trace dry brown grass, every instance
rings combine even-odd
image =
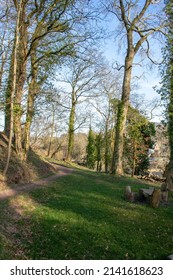
[[[52,174],[53,174],[54,170],[52,166],[46,162],[36,154],[32,151],[30,152],[28,161],[27,162],[23,162],[19,159],[17,157],[14,151],[13,150],[12,155],[10,161],[9,168],[5,179],[3,175],[2,175],[6,163],[7,153],[6,149],[1,147],[0,148],[0,191],[2,191],[8,188],[8,185],[26,184],[34,181],[40,179],[38,178],[46,177]]]

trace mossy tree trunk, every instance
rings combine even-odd
[[[96,154],[95,137],[93,132],[91,126],[90,127],[88,137],[88,143],[86,149],[87,156],[86,157],[87,162],[85,163],[87,163],[87,167],[91,169],[94,169],[95,168]]]
[[[14,132],[15,148],[19,158],[23,160],[24,157],[22,143],[22,128],[21,119],[23,112],[22,103],[22,99],[24,90],[24,86],[26,81],[26,75],[27,55],[27,30],[28,26],[26,22],[26,1],[22,1],[21,11],[20,18],[20,23],[19,36],[20,36],[18,52],[17,76],[17,80],[15,96],[14,103]]]
[[[9,127],[8,131],[9,135],[8,134],[9,140],[8,145],[7,156],[7,160],[3,173],[5,176],[7,172],[9,167],[9,164],[11,156],[11,151],[12,141],[14,126],[14,99],[15,93],[17,86],[17,79],[18,59],[18,53],[20,42],[20,29],[21,25],[20,18],[22,10],[22,7],[23,1],[21,0],[20,1],[17,7],[17,15],[16,26],[14,43],[13,50],[13,57],[11,63],[12,61],[10,72],[10,87],[9,104],[10,104],[8,113],[9,113],[10,118],[9,121]]]
[[[101,172],[102,168],[102,154],[103,142],[102,133],[100,132],[97,136],[96,134],[95,143],[95,149],[96,157],[95,155],[97,170],[99,172]]]
[[[173,5],[172,1],[169,1],[168,11],[170,27],[169,33],[170,55],[170,66],[169,64],[170,72],[170,94],[168,111],[169,117],[169,133],[170,151],[170,161],[168,165],[166,176],[166,182],[168,186],[169,190],[173,191],[173,32],[172,28],[173,20]]]
[[[169,127],[168,131],[169,135],[170,153],[170,160],[165,172],[166,176],[166,182],[169,190],[173,191],[173,59],[172,61],[172,65],[171,82],[170,99],[170,103],[168,108],[169,112]]]
[[[127,115],[129,105],[129,101],[131,89],[131,85],[132,67],[134,56],[134,49],[132,43],[132,35],[131,33],[130,42],[130,48],[126,57],[125,64],[124,77],[122,91],[122,97],[120,102],[119,103],[118,107],[117,120],[116,127],[115,131],[116,131],[115,137],[114,150],[113,154],[112,163],[111,173],[114,174],[119,174],[119,175],[123,174],[123,157],[124,137]]]
[[[105,169],[105,173],[108,173],[110,169],[110,164],[111,154],[110,149],[111,151],[111,141],[112,143],[111,136],[110,121],[111,113],[111,109],[112,105],[111,102],[111,98],[109,98],[108,111],[108,113],[105,120],[105,124],[104,139],[104,161]]]
[[[23,159],[22,136],[21,116],[23,112],[21,103],[24,89],[24,85],[26,80],[26,67],[27,61],[26,57],[27,49],[27,28],[28,26],[26,22],[26,1],[20,1],[20,12],[19,23],[20,29],[19,27],[18,42],[18,50],[16,55],[17,65],[16,75],[15,80],[16,78],[16,83],[14,97],[14,105],[13,112],[14,116],[13,119],[15,148],[18,155],[20,159]],[[10,130],[11,110],[11,97],[13,90],[14,70],[14,61],[15,51],[16,37],[15,35],[13,50],[11,56],[10,68],[9,73],[6,92],[5,111],[5,132],[8,137]],[[17,12],[18,12],[19,6],[16,1],[15,3]]]
[[[165,62],[162,71],[162,79],[163,77],[162,83],[161,94],[162,92],[162,97],[167,99],[168,101],[167,111],[168,123],[168,134],[169,138],[170,156],[169,162],[165,170],[166,182],[167,188],[171,191],[173,191],[173,31],[172,27],[173,23],[173,4],[172,0],[167,0],[169,1],[165,1],[166,3],[167,25],[168,23],[168,33],[167,42],[164,53]]]
[[[72,101],[70,113],[69,120],[68,137],[68,147],[66,160],[69,161],[73,160],[72,159],[72,155],[74,146],[74,135],[75,127],[74,129],[75,123],[75,114],[76,106],[77,102],[75,89],[73,89],[72,92]]]
[[[169,97],[168,114],[168,133],[169,137],[170,155],[170,159],[165,171],[166,179],[166,183],[169,190],[173,191],[173,59],[171,59],[170,64],[170,84]],[[173,53],[173,50],[172,51]]]
[[[105,150],[104,157],[105,169],[105,173],[108,173],[109,171],[109,161],[110,157],[109,153],[110,147],[110,137],[108,129],[108,122],[106,119],[105,132]]]
[[[11,110],[11,95],[13,86],[14,70],[13,72],[14,66],[14,58],[15,44],[16,38],[14,38],[14,43],[13,50],[11,56],[10,67],[8,77],[7,85],[5,93],[5,124],[4,131],[7,137],[9,137],[10,132],[10,128]]]
[[[30,131],[33,117],[34,113],[34,107],[36,95],[38,94],[39,89],[37,81],[38,69],[38,64],[36,63],[37,57],[36,55],[37,43],[34,45],[33,46],[30,54],[31,58],[31,80],[29,84],[27,101],[27,105],[26,120],[24,130],[24,157],[26,161],[30,145]]]

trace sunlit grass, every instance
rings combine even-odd
[[[16,225],[16,231],[10,236],[3,232],[4,236],[12,240],[12,247],[8,250],[17,250],[19,253],[12,258],[43,259],[164,259],[168,255],[173,252],[173,206],[161,206],[157,209],[152,209],[148,205],[134,204],[124,201],[124,188],[127,184],[132,186],[132,189],[137,190],[145,185],[138,181],[130,178],[116,177],[84,171],[77,171],[72,174],[58,179],[47,188],[35,190],[27,194],[19,196],[16,205],[14,197],[7,203],[10,210],[7,217]],[[19,244],[15,245],[15,238],[20,239]],[[0,219],[1,223],[5,222],[5,217]],[[1,247],[4,245],[0,238]],[[1,206],[2,213],[5,208]],[[18,218],[15,217],[16,213]]]

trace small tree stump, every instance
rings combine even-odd
[[[161,199],[163,202],[167,202],[168,200],[168,187],[166,183],[163,183],[161,186]]]
[[[151,207],[156,208],[158,208],[161,200],[161,193],[160,189],[155,189],[152,194],[151,197],[150,203]]]
[[[149,203],[150,201],[150,199],[153,193],[154,189],[154,188],[147,189],[143,189],[143,188],[139,190],[139,200],[143,202],[144,201]]]

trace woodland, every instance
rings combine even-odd
[[[0,259],[160,259],[164,259],[173,253],[172,239],[173,225],[172,217],[173,209],[173,38],[172,32],[173,18],[173,0],[166,0],[0,0]],[[150,100],[139,91],[140,82],[153,71],[159,71],[160,83],[154,87],[158,97]],[[147,188],[159,191],[159,206],[153,203],[153,197],[140,202],[137,193]],[[131,239],[127,237],[126,229],[131,232]],[[111,53],[111,58],[106,56],[107,48]],[[123,193],[130,186],[130,193]],[[159,109],[162,115],[157,119]],[[113,56],[110,45],[112,43]],[[165,237],[168,241],[165,246]],[[89,241],[87,235],[92,237]]]

